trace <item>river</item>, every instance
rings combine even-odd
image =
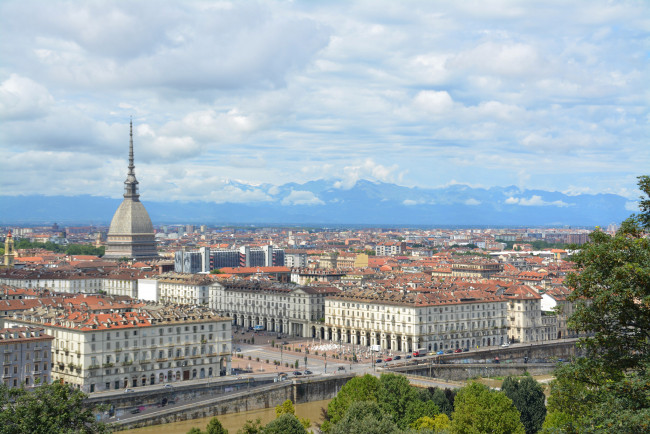
[[[275,418],[275,408],[268,408],[228,414],[217,416],[224,428],[228,429],[231,434],[234,434],[245,424],[246,420],[254,420],[259,418],[264,426]],[[195,427],[205,430],[208,423],[212,418],[203,418],[146,427],[123,431],[119,433],[132,434],[186,434],[191,428]],[[307,418],[311,420],[313,426],[314,422],[322,423],[321,413],[321,409],[326,407],[330,400],[321,400],[295,405],[296,415],[300,418]]]

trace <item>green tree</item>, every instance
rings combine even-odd
[[[284,414],[290,414],[295,416],[295,408],[291,400],[287,400],[275,407],[276,414],[276,418]],[[311,426],[311,421],[306,418],[299,418],[299,420],[303,426],[307,429]]]
[[[446,414],[442,413],[433,417],[425,416],[421,417],[411,424],[410,423],[410,428],[419,431],[432,431],[436,433],[448,432],[451,427],[451,422],[449,418]]]
[[[343,418],[333,426],[331,430],[332,434],[384,434],[399,433],[400,431],[396,424],[392,421],[390,416],[384,412],[378,403],[373,401],[357,401],[351,405]]]
[[[361,377],[355,377],[348,381],[341,389],[336,396],[328,405],[327,414],[329,419],[322,424],[321,429],[324,432],[328,432],[329,427],[343,418],[351,404],[355,402],[366,401],[370,401],[377,402],[377,396],[380,385],[379,379],[371,375],[367,374]]]
[[[285,413],[265,426],[262,431],[263,434],[306,434],[307,432],[303,425],[301,423],[293,414]]]
[[[552,383],[547,417],[543,428],[548,432],[647,432],[650,428],[650,394],[648,388],[650,376],[650,240],[647,235],[650,230],[650,176],[640,176],[639,187],[644,194],[639,203],[641,213],[626,219],[613,237],[598,229],[590,234],[590,242],[582,246],[572,257],[578,271],[567,278],[567,284],[573,291],[569,298],[575,305],[575,310],[569,321],[570,328],[587,334],[579,342],[586,355],[556,369],[556,380]]]
[[[218,417],[213,417],[208,424],[206,428],[206,434],[228,434],[228,430],[224,428],[220,422],[217,418]]]
[[[290,400],[285,400],[283,403],[275,407],[276,417],[278,417],[282,415],[283,414],[290,414],[295,415],[295,409],[292,401]]]
[[[450,418],[454,408],[454,399],[456,395],[456,391],[452,390],[448,388],[443,389],[436,387],[428,388],[427,391],[430,398],[436,405],[442,413],[444,413]]]
[[[487,386],[474,382],[460,389],[455,398],[455,408],[452,414],[452,432],[460,434],[475,433],[501,433],[506,434],[510,433],[525,434],[525,429],[521,422],[519,413],[510,399],[503,393],[490,390]]]
[[[510,398],[517,409],[520,413],[520,419],[525,429],[527,434],[532,434],[538,432],[541,428],[546,416],[545,396],[542,387],[536,380],[529,376],[525,376],[520,378],[509,376],[502,383],[501,390]]]
[[[26,391],[22,389],[8,389],[4,384],[0,384],[0,432],[9,434],[30,433],[36,434],[81,433],[106,433],[110,432],[106,425],[96,421],[92,407],[85,406],[83,400],[87,397],[82,392],[69,386],[58,383],[54,383],[50,385],[42,385],[35,388],[31,391]]]
[[[193,427],[186,433],[189,434],[206,434],[201,429],[197,427]]]
[[[418,393],[410,384],[409,380],[404,376],[392,374],[382,374],[380,377],[380,386],[377,400],[384,413],[391,415],[394,422],[401,428],[406,428],[408,424],[420,417],[426,415],[434,415],[438,413],[437,408],[434,404],[433,414],[426,414],[426,410],[421,404]],[[406,422],[405,417],[408,410],[415,411],[412,419]]]
[[[261,434],[263,427],[261,423],[261,419],[257,418],[255,421],[251,420],[247,420],[245,424],[237,432],[237,434]]]

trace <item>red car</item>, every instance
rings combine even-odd
[[[463,350],[459,348],[455,350],[454,353],[461,353],[462,351]]]
[[[393,360],[391,357],[387,357],[385,360],[385,362],[389,362]]]

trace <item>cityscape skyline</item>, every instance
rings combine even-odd
[[[521,189],[556,191],[572,196],[582,193],[614,193],[628,198],[630,211],[638,195],[636,179],[650,164],[644,139],[647,135],[647,45],[643,29],[649,12],[643,3],[576,2],[566,3],[530,2],[514,6],[508,2],[448,3],[355,3],[349,4],[267,2],[239,4],[203,2],[173,2],[160,11],[154,2],[73,4],[6,1],[1,6],[0,113],[4,119],[0,145],[4,156],[0,178],[4,195],[92,195],[117,198],[121,196],[128,115],[134,115],[134,137],[144,202],[168,200],[253,203],[273,201],[275,189],[258,186],[297,183],[281,205],[322,205],[323,199],[299,184],[323,179],[345,193],[361,180],[431,189],[462,184],[484,189],[514,185]],[[513,206],[563,207],[567,202],[511,196],[502,198]]]

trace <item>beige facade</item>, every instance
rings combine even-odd
[[[424,293],[389,291],[382,293],[366,290],[350,290],[337,296],[329,297],[326,301],[325,338],[350,344],[366,346],[379,345],[382,349],[408,352],[421,348],[431,351],[488,346],[505,342],[507,328],[505,299],[490,297],[463,302],[460,295],[457,302],[437,300],[435,296]]]
[[[315,337],[317,328],[322,325],[321,319],[325,317],[325,297],[337,290],[330,288],[324,288],[265,282],[235,281],[212,284],[210,299],[211,307],[222,315],[231,317],[235,325],[246,328],[260,326],[265,330],[303,337]]]
[[[508,311],[509,329],[508,336],[510,341],[524,343],[543,341],[545,336],[548,339],[554,339],[552,332],[556,331],[557,325],[552,325],[552,320],[548,319],[543,326],[542,320],[541,301],[541,296],[528,286],[520,285],[508,289],[506,296],[508,299]]]
[[[66,313],[49,309],[16,313],[4,322],[22,326],[40,326],[55,339],[52,346],[52,379],[73,385],[87,393],[153,384],[161,384],[199,378],[206,378],[229,374],[231,358],[231,319],[218,316],[215,312],[205,309],[187,309],[155,306],[148,309],[139,309],[135,312],[93,314],[80,312]]]
[[[0,329],[0,354],[2,358],[2,381],[8,388],[23,387],[32,387],[39,384],[49,384],[51,380],[50,368],[51,356],[51,349],[53,337],[45,334],[43,329],[38,327],[15,327],[11,328]]]
[[[488,278],[494,274],[497,274],[503,271],[503,266],[500,262],[477,261],[473,261],[469,262],[461,262],[453,263],[451,267],[451,274],[455,277],[465,277]]]

